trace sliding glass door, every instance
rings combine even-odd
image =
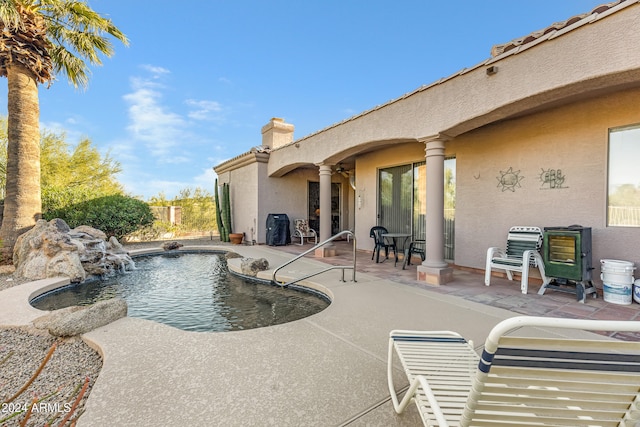
[[[411,234],[413,240],[424,240],[426,224],[426,162],[418,162],[410,164],[380,169],[378,173],[379,202],[378,213],[378,225],[382,225],[390,232]],[[455,158],[445,159],[445,258],[452,261],[454,254],[455,204],[455,183],[456,163]]]
[[[411,233],[413,197],[413,176],[411,165],[398,166],[379,170],[379,187],[380,191],[379,202],[378,224],[384,226],[389,232],[396,233]]]
[[[426,171],[425,162],[412,164],[404,165],[379,170],[379,203],[378,224],[384,226],[390,233],[406,233],[412,236],[410,240],[425,239],[426,185]]]

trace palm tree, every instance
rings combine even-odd
[[[129,40],[111,21],[95,12],[82,0],[0,0],[0,75],[8,79],[8,104],[6,190],[0,238],[2,242],[2,254],[11,259],[14,244],[18,236],[32,227],[41,216],[39,116],[38,84],[50,84],[58,73],[64,74],[75,87],[86,87],[89,73],[88,64],[101,65],[100,53],[110,58],[114,50],[107,36],[111,36],[127,45]]]

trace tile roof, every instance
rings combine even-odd
[[[547,34],[562,30],[584,20],[592,21],[591,15],[600,14],[628,0],[619,0],[616,1],[600,5],[595,8],[590,12],[574,16],[566,20],[554,23],[547,27],[541,30],[533,32],[528,35],[513,40],[507,43],[493,46],[491,50],[491,56],[494,57],[498,56],[508,51],[519,47],[528,43],[531,43]]]

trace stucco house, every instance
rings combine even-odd
[[[341,230],[353,230],[359,249],[371,250],[370,227],[380,224],[395,232],[408,232],[415,238],[426,239],[426,259],[417,269],[417,278],[432,284],[447,283],[455,268],[484,270],[487,247],[504,246],[508,229],[513,225],[562,226],[577,224],[592,228],[594,279],[599,286],[600,259],[628,260],[640,266],[640,0],[618,0],[492,49],[489,59],[297,140],[293,138],[294,126],[276,117],[262,128],[262,145],[214,167],[220,182],[230,183],[234,232],[244,232],[248,242],[265,243],[265,221],[269,213],[285,213],[291,218],[308,218],[323,240]]]

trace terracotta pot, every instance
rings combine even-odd
[[[230,233],[229,236],[230,242],[233,244],[241,244],[243,240],[244,234],[245,233]]]

